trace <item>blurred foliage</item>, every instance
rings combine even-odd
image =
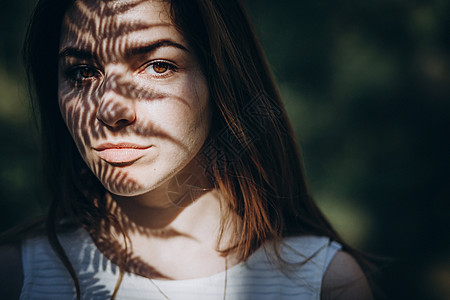
[[[450,93],[450,3],[446,1],[369,1],[247,1],[250,12],[277,79],[303,151],[307,171],[315,197],[334,225],[350,243],[370,252],[393,258],[395,262],[380,266],[379,284],[389,299],[449,299],[450,223],[450,177],[449,173]]]
[[[374,276],[388,299],[450,299],[450,158],[450,48],[450,2],[445,0],[413,1],[398,0],[332,1],[288,1],[246,0],[246,4],[275,75],[302,148],[307,172],[315,198],[335,226],[350,243],[368,252],[393,258],[394,262],[380,265],[380,271]],[[0,198],[1,207],[0,230],[42,213],[42,185],[39,170],[35,123],[31,117],[20,59],[20,49],[33,0],[18,0],[2,3],[0,14],[0,31],[3,42],[0,47],[0,136],[2,143],[0,158]]]
[[[27,85],[21,58],[21,49],[29,17],[35,1],[27,0],[20,1],[7,1],[3,3],[0,12],[0,36],[2,40],[0,47],[0,137],[2,144],[0,151],[0,203],[1,207],[0,230],[4,230],[22,222],[43,214],[42,201],[41,175],[39,168],[36,124],[33,119],[28,98]]]

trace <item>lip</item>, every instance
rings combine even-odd
[[[112,164],[120,165],[133,163],[145,155],[145,151],[152,146],[144,146],[136,144],[130,143],[119,143],[115,144],[109,143],[105,143],[93,148],[101,159]]]

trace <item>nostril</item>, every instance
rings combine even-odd
[[[131,121],[128,119],[121,119],[116,122],[114,127],[122,127],[132,124],[134,120],[132,121]]]
[[[116,101],[112,100],[108,101],[102,101],[98,109],[96,117],[101,122],[109,127],[113,128],[117,128],[126,126],[131,124],[135,122],[136,117],[134,108],[131,103],[127,103],[126,99],[116,99]]]

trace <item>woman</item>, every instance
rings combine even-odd
[[[45,234],[33,234],[24,239],[20,246],[3,246],[2,261],[16,267],[23,261],[23,271],[12,277],[4,267],[1,274],[10,291],[3,288],[3,295],[25,299],[264,299],[371,299],[370,290],[363,273],[348,247],[339,238],[309,196],[292,130],[259,45],[240,4],[234,0],[181,0],[177,1],[147,0],[40,0],[33,17],[26,45],[28,72],[34,85],[42,128],[46,173],[52,193]]]

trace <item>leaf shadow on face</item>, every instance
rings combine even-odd
[[[60,84],[59,93],[60,110],[81,156],[86,157],[88,148],[113,138],[125,138],[130,136],[141,138],[150,137],[167,140],[187,152],[187,146],[172,136],[159,126],[149,120],[140,119],[114,127],[107,125],[98,118],[98,110],[101,104],[105,111],[118,116],[126,114],[127,107],[123,103],[158,101],[168,97],[186,104],[184,99],[177,95],[142,86],[127,77],[127,74],[116,73],[106,74],[103,82],[94,82],[87,84],[72,83]],[[148,29],[161,24],[148,24],[133,22],[118,21],[117,15],[125,13],[145,2],[145,0],[120,2],[116,1],[103,1],[81,0],[75,2],[64,19],[62,35],[64,41],[69,41],[71,47],[87,50],[92,53],[92,57],[106,61],[113,61],[123,56],[126,49],[136,46],[129,40],[124,39],[123,36]],[[90,191],[85,191],[86,198],[93,199],[106,215],[99,217],[97,226],[88,230],[95,243],[104,255],[115,264],[130,272],[151,278],[168,278],[146,263],[132,252],[132,247],[123,247],[129,241],[120,233],[139,234],[164,239],[179,237],[194,238],[187,234],[171,229],[148,228],[130,220],[124,213],[116,202],[112,200],[107,191],[103,190],[104,194],[92,196]],[[97,163],[87,163],[89,168],[82,166],[77,170],[84,173],[82,180],[98,185],[97,179],[108,190],[121,194],[126,194],[141,188],[140,183],[129,175],[124,169],[101,161]],[[180,199],[169,191],[166,196],[177,205],[176,209],[168,220],[173,219],[185,208],[181,203],[193,202],[207,190],[197,189],[190,199]],[[101,102],[105,92],[121,98],[121,101]],[[86,274],[86,285],[94,286],[98,283]],[[103,290],[100,286],[98,291],[102,296]],[[96,39],[107,42],[98,43]]]

